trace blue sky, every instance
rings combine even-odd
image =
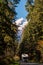
[[[23,18],[21,17],[26,18],[27,14],[27,12],[25,8],[25,5],[27,0],[21,0],[20,3],[19,3],[17,8],[16,9],[17,14],[18,12],[17,17],[18,18]]]

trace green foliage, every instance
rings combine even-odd
[[[5,65],[10,63],[10,58],[13,59],[13,57],[15,55],[16,45],[15,45],[15,40],[16,40],[17,27],[16,24],[12,24],[13,19],[15,21],[15,18],[16,18],[16,12],[14,8],[15,8],[14,5],[16,5],[16,3],[13,5],[13,3],[10,2],[9,0],[4,0],[3,2],[0,1],[0,14],[1,16],[0,16],[0,62],[2,62],[0,63],[1,64],[3,63]],[[15,1],[14,1],[15,2]],[[13,8],[14,7],[14,8]],[[13,10],[14,9],[14,10]]]
[[[42,46],[41,49],[41,50],[37,48],[39,46],[38,41],[41,40],[43,40],[43,15],[42,17],[43,13],[43,3],[42,5],[43,1],[43,0],[35,0],[34,5],[31,5],[27,0],[27,3],[26,8],[29,13],[27,16],[28,24],[24,31],[23,36],[23,40],[20,47],[20,54],[24,53],[28,53],[29,55],[29,60],[35,60],[32,62],[43,62],[42,57],[41,59],[41,55],[43,58],[42,50]],[[29,20],[30,18],[30,22]],[[23,50],[22,51],[22,49],[23,49]],[[40,47],[39,47],[39,48],[40,48]]]
[[[19,65],[21,64],[17,61],[12,60],[12,62],[8,65]]]
[[[0,0],[0,3],[4,2],[2,1],[4,0]]]
[[[15,62],[15,64],[13,65],[20,65],[20,63],[19,62]]]

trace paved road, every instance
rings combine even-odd
[[[43,65],[43,63],[33,63],[25,62],[21,60],[19,61],[20,63],[20,65]]]
[[[28,63],[22,62],[24,63],[20,63],[20,65],[43,65],[43,64],[35,63]]]

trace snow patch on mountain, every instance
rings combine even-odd
[[[15,22],[18,27],[18,31],[17,35],[19,42],[21,40],[22,34],[23,31],[25,27],[28,23],[26,19],[22,18],[21,18],[16,21]]]

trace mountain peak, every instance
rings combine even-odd
[[[23,18],[21,18],[15,21],[16,25],[19,25],[24,21],[26,20]]]
[[[16,25],[20,26],[18,27],[18,31],[17,36],[19,41],[21,39],[22,33],[25,27],[28,23],[26,19],[22,18],[18,19],[16,22],[15,20]]]

